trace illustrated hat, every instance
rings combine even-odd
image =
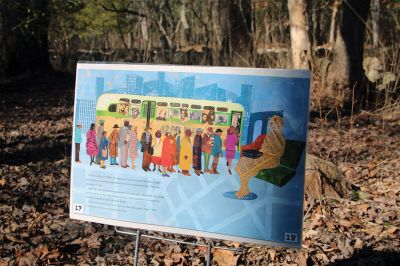
[[[222,134],[223,130],[219,128],[216,130],[216,134],[217,133],[221,132]]]
[[[211,131],[212,133],[213,129],[212,127],[208,127],[207,130],[207,131]]]
[[[201,128],[197,128],[196,132],[202,132],[204,130]]]
[[[115,128],[119,128],[118,124],[116,124],[112,127]]]
[[[82,127],[82,122],[79,121],[77,124],[77,125],[81,125]]]
[[[100,119],[99,124],[104,124],[104,120],[101,120]]]

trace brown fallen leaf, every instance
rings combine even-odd
[[[172,266],[174,262],[171,258],[165,258],[164,261],[164,265],[167,266]]]
[[[275,260],[276,254],[276,250],[274,249],[269,249],[268,251],[270,259],[273,261]]]
[[[235,256],[233,251],[221,249],[215,249],[213,252],[213,260],[217,262],[219,266],[236,266],[238,261],[239,255]]]
[[[318,231],[311,229],[309,230],[303,234],[303,238],[304,240],[310,238],[311,236],[318,235]]]
[[[306,266],[307,264],[308,255],[307,251],[300,251],[298,254],[298,266]]]
[[[33,253],[38,257],[41,259],[43,259],[49,252],[48,248],[49,247],[45,246],[40,245],[38,248],[34,249]]]
[[[352,226],[353,224],[354,223],[346,219],[341,219],[339,222],[340,225],[346,228],[348,228]]]
[[[329,259],[326,254],[322,253],[319,253],[315,255],[318,259],[325,263],[328,263],[329,261]]]
[[[187,265],[187,263],[186,259],[183,255],[182,253],[173,253],[172,256],[174,264],[175,265],[180,266]]]
[[[59,257],[60,257],[60,255],[57,249],[53,249],[55,250],[51,250],[49,253],[49,255],[47,255],[47,259],[55,259]]]
[[[87,245],[92,248],[98,248],[102,245],[101,244],[99,240],[99,236],[102,234],[99,232],[96,233],[91,235],[87,240]]]
[[[391,234],[395,233],[397,231],[397,227],[395,226],[391,226],[389,229],[385,230],[386,233]]]
[[[5,180],[3,177],[1,180],[0,178],[0,186],[4,186],[6,181]]]
[[[28,242],[21,240],[19,240],[14,237],[10,235],[9,235],[4,236],[9,240],[13,242],[26,244]]]
[[[357,238],[355,242],[354,247],[356,249],[362,249],[363,247],[363,241],[361,239]]]
[[[375,236],[379,235],[382,231],[382,226],[379,225],[371,222],[369,222],[368,224],[367,222],[367,227],[364,231],[370,235]]]

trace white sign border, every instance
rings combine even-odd
[[[309,70],[291,69],[277,69],[255,68],[231,67],[203,66],[164,65],[123,63],[83,62],[77,62],[77,71],[81,69],[116,70],[146,71],[155,72],[159,71],[172,72],[219,74],[265,76],[310,79],[312,74]],[[177,234],[200,237],[210,238],[245,243],[267,245],[273,247],[278,247],[300,249],[302,245],[301,235],[298,243],[259,240],[259,239],[248,238],[223,234],[213,233],[202,231],[157,225],[138,223],[79,214],[74,213],[72,208],[73,204],[73,168],[72,159],[74,155],[72,153],[73,149],[71,149],[71,173],[70,196],[70,218],[77,220],[97,223],[129,228]],[[75,83],[73,123],[76,119],[76,105],[78,77],[76,72]],[[74,138],[75,130],[73,130],[72,141]],[[305,203],[303,199],[302,205]]]

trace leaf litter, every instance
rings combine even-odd
[[[1,88],[0,147],[0,218],[0,265],[127,265],[133,263],[134,238],[118,234],[109,226],[68,219],[69,205],[69,175],[73,96],[71,76],[59,76],[36,81],[26,88],[22,84]],[[305,213],[302,250],[283,249],[247,244],[243,246],[236,242],[214,241],[215,245],[229,245],[235,248],[243,247],[242,251],[234,252],[229,250],[213,249],[213,265],[324,265],[335,263],[346,265],[394,265],[400,258],[400,176],[399,123],[382,124],[381,121],[359,116],[352,122],[346,117],[339,122],[312,121],[310,125],[308,153],[336,164],[345,177],[355,187],[350,198],[343,198],[324,196],[318,199],[308,194],[305,199],[304,213]],[[207,248],[196,247],[142,238],[139,255],[139,265],[204,265]],[[207,241],[194,237],[152,232],[145,233],[188,241]]]

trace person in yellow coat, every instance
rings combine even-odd
[[[191,130],[187,129],[185,132],[185,135],[180,144],[180,167],[182,170],[182,174],[187,176],[191,176],[190,175],[189,171],[192,165],[193,155],[192,144],[190,138],[192,134]]]

